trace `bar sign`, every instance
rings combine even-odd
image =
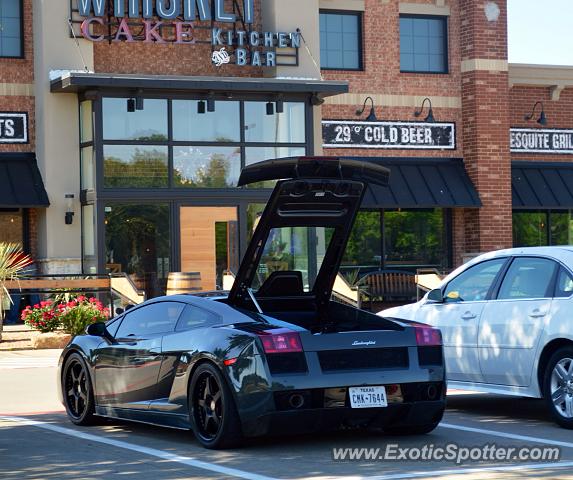
[[[28,143],[28,114],[25,112],[0,112],[0,143],[8,144],[15,143]]]

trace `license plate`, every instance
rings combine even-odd
[[[387,407],[388,405],[385,386],[374,386],[372,387],[353,387],[349,388],[350,403],[352,408],[366,408]]]

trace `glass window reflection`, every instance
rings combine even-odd
[[[271,115],[266,115],[266,102],[245,102],[245,141],[250,142],[289,143],[305,143],[305,107],[303,102],[284,102],[284,112]]]
[[[108,145],[104,145],[104,188],[159,188],[168,186],[168,154],[167,147],[153,146]]]
[[[130,140],[153,141],[166,141],[168,137],[167,116],[167,100],[161,99],[144,99],[144,109],[131,112],[127,112],[127,98],[103,98],[103,134],[104,140]]]
[[[267,160],[277,158],[300,156],[304,156],[306,153],[305,147],[289,147],[273,146],[271,147],[247,147],[245,150],[245,166]],[[268,181],[259,182],[246,186],[249,188],[274,188],[276,181],[272,180]]]
[[[165,204],[110,204],[105,207],[105,242],[106,268],[111,271],[127,273],[138,288],[145,291],[148,299],[165,294],[167,276],[170,270],[170,237],[169,206]]]
[[[228,188],[237,186],[241,168],[241,155],[239,147],[216,147],[188,146],[186,147],[174,147],[173,151],[174,173],[174,185],[181,187],[210,188]]]
[[[198,113],[198,100],[174,100],[172,108],[173,114],[173,139],[176,141],[195,141],[236,142],[240,142],[240,106],[239,102],[229,101],[215,101],[215,112],[207,112],[203,114]]]

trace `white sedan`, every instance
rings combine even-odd
[[[426,323],[440,328],[442,332],[449,387],[525,397],[544,398],[556,422],[567,428],[573,428],[573,247],[536,247],[503,250],[484,254],[461,266],[444,279],[439,288],[431,291],[416,303],[384,310],[378,315],[406,319]]]

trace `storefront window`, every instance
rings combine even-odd
[[[513,217],[513,241],[514,247],[544,246],[548,244],[547,216],[547,212],[514,212]]]
[[[247,240],[249,243],[253,236],[255,230],[258,225],[259,221],[266,206],[266,204],[260,203],[250,203],[247,208]]]
[[[341,271],[351,284],[370,271],[381,269],[397,269],[414,272],[419,268],[435,268],[441,271],[449,268],[449,246],[447,241],[448,235],[446,220],[447,211],[442,209],[432,210],[388,211],[362,211],[358,213],[341,265]]]
[[[21,209],[0,209],[0,243],[15,243],[23,247],[23,222]]]
[[[95,189],[94,174],[94,151],[93,146],[90,145],[81,149],[81,186],[82,190]]]
[[[108,145],[104,145],[104,187],[109,188],[159,188],[168,186],[168,147],[158,146]]]
[[[83,264],[83,272],[93,274],[97,273],[96,246],[95,233],[96,235],[96,225],[95,206],[91,204],[82,206],[82,252],[83,256],[82,260]]]
[[[219,101],[215,102],[215,111],[202,114],[198,114],[198,107],[199,101],[195,100],[174,100],[172,108],[173,114],[173,140],[178,141],[231,142],[240,142],[240,103],[235,101]]]
[[[144,99],[143,110],[137,110],[130,112],[127,107],[128,98],[103,98],[103,136],[104,140],[128,140],[151,141],[166,141],[168,137],[167,104],[167,100],[159,99]]]
[[[112,204],[105,206],[105,244],[106,266],[107,271],[122,272],[129,274],[137,287],[145,291],[148,299],[165,293],[167,275],[170,270],[170,221],[169,206],[165,204]]]
[[[191,147],[174,147],[173,151],[174,173],[174,185],[184,187],[207,188],[227,188],[236,187],[241,169],[241,152],[239,147],[207,147],[201,146]]]
[[[385,262],[386,266],[409,269],[424,267],[436,268],[441,269],[447,262],[445,243],[444,211],[440,209],[433,210],[409,211],[386,211],[384,215],[385,226],[384,231],[385,249],[386,257]]]
[[[381,238],[382,234],[381,225],[381,211],[362,211],[358,213],[342,262],[342,266],[363,267],[374,267],[378,268],[381,264],[382,247]]]
[[[270,147],[246,147],[245,152],[245,166],[260,162],[266,160],[277,158],[301,156],[305,156],[306,150],[304,147],[295,147],[274,146]],[[265,181],[248,185],[249,188],[274,188],[276,181]]]
[[[289,143],[305,143],[305,107],[304,103],[284,102],[284,113],[275,113],[272,115],[268,115],[266,110],[267,104],[264,102],[245,102],[245,138],[246,142]]]
[[[551,238],[551,245],[573,245],[573,219],[571,211],[566,211],[564,212],[550,212]]]
[[[84,101],[80,103],[80,122],[81,142],[89,142],[93,141],[93,131],[92,108],[92,101]]]
[[[573,245],[573,220],[572,211],[535,211],[531,212],[513,211],[513,243],[514,247],[544,246],[551,245]]]

